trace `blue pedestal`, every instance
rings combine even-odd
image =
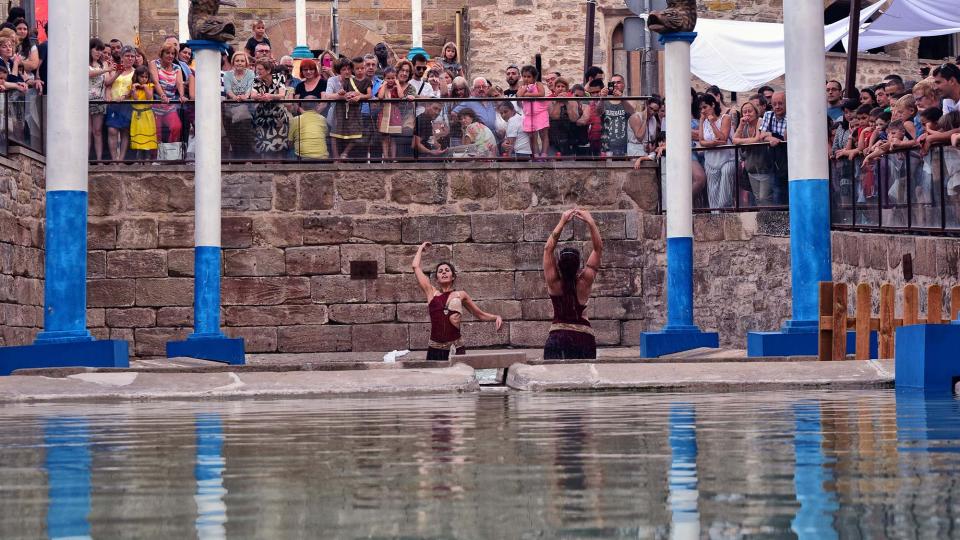
[[[101,341],[84,340],[80,341],[47,343],[39,341],[32,345],[0,348],[0,375],[9,375],[16,369],[71,367],[115,368],[125,368],[129,366],[128,342],[121,340],[105,340]]]
[[[314,56],[310,48],[304,45],[298,45],[293,51],[291,55],[293,59],[313,59]]]
[[[922,325],[904,326],[896,329],[895,342],[896,389],[919,389],[936,392],[953,392],[955,383],[960,379],[960,357],[957,353],[960,348],[960,325]]]
[[[414,57],[418,54],[422,55],[428,60],[430,59],[430,55],[426,51],[426,50],[421,47],[412,47],[408,53],[407,59],[412,61]]]
[[[814,356],[818,354],[819,331],[816,321],[787,321],[781,331],[773,332],[749,332],[747,336],[747,357],[796,356]]]
[[[173,341],[166,343],[167,358],[182,357],[188,357],[226,363],[232,365],[241,365],[245,364],[244,342],[243,338],[229,338],[222,335],[216,336],[209,336],[191,335],[186,341]]]
[[[712,332],[702,332],[695,326],[680,328],[674,328],[666,327],[659,332],[648,332],[640,334],[640,353],[642,358],[655,358],[670,354],[703,347],[715,348],[719,347],[719,340],[718,333]]]

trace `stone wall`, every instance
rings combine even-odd
[[[597,329],[600,345],[636,345],[639,331],[663,325],[664,221],[656,214],[657,190],[653,168],[635,172],[625,164],[559,164],[543,167],[479,164],[457,167],[400,165],[388,172],[362,166],[318,171],[296,166],[227,168],[224,179],[222,316],[227,334],[246,337],[249,352],[374,351],[425,347],[428,331],[425,306],[409,265],[418,244],[429,240],[435,244],[423,264],[429,270],[440,260],[450,260],[460,269],[459,283],[486,310],[500,313],[507,322],[499,333],[489,323],[467,322],[463,328],[471,347],[541,347],[552,315],[540,271],[543,243],[563,209],[576,203],[595,211],[605,239],[604,265],[588,313]],[[129,340],[137,356],[162,355],[165,341],[187,335],[192,324],[193,226],[193,175],[183,168],[147,167],[99,167],[92,173],[89,245],[89,324],[95,336]],[[742,346],[746,330],[779,326],[787,312],[789,289],[782,286],[790,264],[780,214],[698,216],[695,227],[697,242],[697,321],[706,328],[720,329],[726,344]],[[374,280],[351,280],[350,263],[355,260],[375,261],[379,276]],[[562,239],[589,251],[586,229],[570,227]]]
[[[8,157],[0,157],[0,318],[0,346],[29,344],[43,325],[43,250],[44,167],[38,160],[16,153],[14,149]]]

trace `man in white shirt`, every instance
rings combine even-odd
[[[960,102],[960,69],[956,64],[944,63],[933,70],[932,74],[937,91],[937,95],[942,101],[943,114],[947,114],[958,109],[958,102]],[[960,133],[960,129],[941,132],[935,131],[926,132],[918,138],[924,151],[929,151],[931,145],[944,144],[950,144],[952,135]]]
[[[414,66],[414,74],[409,84],[413,88],[416,99],[439,97],[429,82],[425,78],[425,74],[427,66],[427,60],[425,56],[421,54],[416,54],[411,61]],[[424,113],[424,102],[418,102],[416,108],[415,114],[418,116]]]
[[[508,157],[516,157],[522,159],[530,159],[532,155],[532,151],[530,143],[529,134],[523,131],[523,116],[518,114],[510,102],[503,101],[498,104],[497,109],[498,113],[501,117],[507,123],[506,134],[502,144],[503,153]]]

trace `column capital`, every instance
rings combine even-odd
[[[697,36],[697,32],[676,32],[672,33],[662,34],[659,37],[659,42],[663,45],[669,42],[674,42],[681,41],[689,43],[693,42]]]
[[[194,51],[205,50],[216,50],[223,54],[229,51],[229,43],[209,40],[190,40],[185,43]]]

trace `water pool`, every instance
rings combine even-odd
[[[730,394],[485,394],[427,397],[341,398],[322,400],[17,405],[0,407],[0,536],[4,538],[69,537],[122,538],[818,538],[960,538],[960,402],[948,396],[935,399],[884,391],[734,393]]]

